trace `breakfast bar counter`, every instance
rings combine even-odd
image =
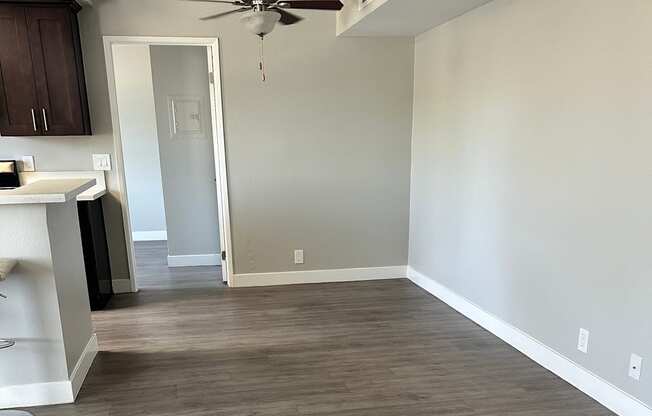
[[[20,407],[73,402],[97,351],[97,342],[92,329],[77,206],[77,197],[97,184],[95,179],[45,179],[34,181],[14,190],[0,190],[0,258],[15,260],[16,265],[4,281],[0,282],[0,292],[7,295],[7,299],[0,299],[0,337],[15,340],[15,346],[0,351],[0,408]]]
[[[78,195],[95,186],[95,181],[87,179],[45,179],[29,183],[16,189],[0,190],[0,205],[36,204],[63,203],[76,199]]]

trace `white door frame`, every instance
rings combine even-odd
[[[137,292],[137,286],[135,269],[134,246],[127,194],[127,186],[124,168],[124,159],[118,107],[114,67],[114,45],[138,44],[145,45],[161,45],[206,46],[208,51],[208,71],[213,74],[211,78],[212,83],[210,88],[215,167],[217,179],[216,184],[219,219],[220,245],[221,249],[226,252],[226,259],[222,261],[222,273],[229,285],[233,286],[233,265],[226,161],[226,151],[223,118],[222,93],[220,67],[219,38],[128,36],[105,36],[103,37],[114,141],[115,165],[118,181],[129,267],[131,292]]]

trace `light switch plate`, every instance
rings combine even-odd
[[[641,357],[636,354],[632,354],[631,357],[630,361],[629,374],[630,377],[636,380],[640,380],[642,367],[642,361],[643,361],[642,357]]]
[[[33,172],[35,171],[35,167],[34,156],[23,156],[22,159],[22,171],[25,172]]]
[[[95,171],[111,171],[111,159],[109,154],[92,154],[93,162],[93,167]]]

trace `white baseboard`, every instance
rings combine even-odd
[[[132,237],[134,242],[143,241],[164,241],[168,239],[166,229],[161,231],[140,231],[132,232]]]
[[[174,256],[168,255],[167,259],[168,261],[168,267],[182,267],[205,266],[216,266],[221,264],[221,254],[205,254],[203,255],[178,255]]]
[[[59,381],[61,382],[38,383],[0,387],[0,409],[22,408],[46,405],[50,405],[72,403],[74,400],[71,381]]]
[[[89,340],[74,368],[70,376],[70,380],[72,387],[73,396],[76,398],[97,354],[99,347],[96,334],[93,334]]]
[[[112,281],[112,285],[114,293],[117,294],[132,293],[133,291],[131,285],[131,280],[129,279],[113,279]]]
[[[652,416],[652,409],[637,399],[579,365],[568,358],[532,337],[528,334],[485,311],[467,299],[459,295],[432,279],[408,267],[408,278],[413,282],[518,350],[542,366],[551,371],[603,405],[617,414],[623,416]]]
[[[29,407],[73,403],[93,362],[98,350],[97,337],[93,334],[73,370],[69,380],[54,382],[29,384],[13,386],[0,387],[0,409],[20,408]]]
[[[280,285],[343,282],[375,280],[398,279],[407,277],[407,266],[391,266],[387,267],[359,268],[344,269],[316,270],[267,273],[237,274],[233,276],[233,287],[239,287],[273,286]]]

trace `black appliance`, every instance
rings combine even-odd
[[[11,189],[18,188],[20,184],[19,176],[16,161],[12,160],[0,160],[0,189]]]

